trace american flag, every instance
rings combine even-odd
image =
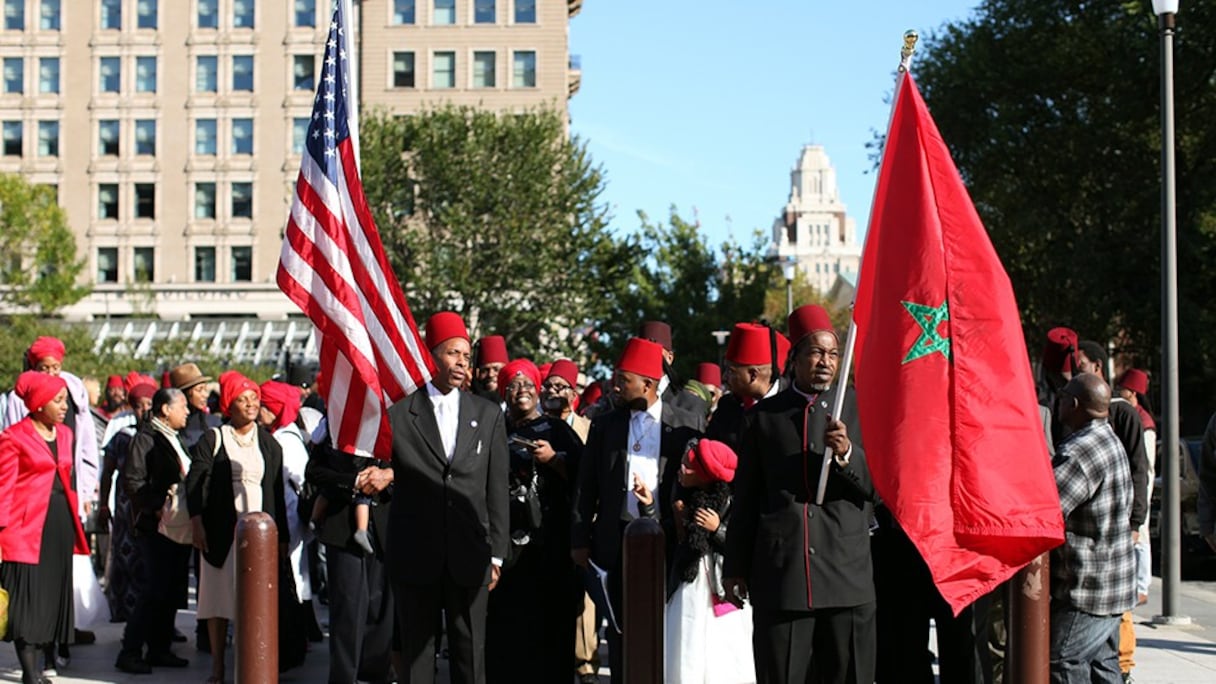
[[[276,276],[280,289],[307,314],[317,328],[320,350],[320,386],[325,393],[330,431],[336,448],[346,453],[388,459],[391,443],[386,408],[429,380],[434,370],[400,286],[392,273],[365,197],[359,176],[357,111],[351,100],[350,39],[345,23],[351,12],[350,0],[337,1],[324,52],[324,62]]]

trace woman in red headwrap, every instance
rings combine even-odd
[[[486,630],[486,662],[487,682],[516,682],[519,662],[530,663],[529,679],[534,682],[564,684],[571,680],[574,664],[575,617],[582,601],[570,554],[570,519],[572,482],[583,448],[581,439],[564,420],[542,414],[540,402],[542,374],[528,359],[517,359],[506,364],[500,372],[497,387],[507,406],[506,421],[510,452],[508,473],[510,546],[499,583],[489,597]]]
[[[228,371],[220,375],[220,407],[229,422],[207,432],[191,450],[191,465],[186,479],[187,503],[193,526],[194,546],[199,549],[205,562],[200,569],[197,618],[207,621],[212,657],[212,670],[209,684],[224,682],[227,622],[235,616],[235,569],[233,555],[234,530],[239,516],[250,512],[265,511],[275,519],[280,539],[288,539],[281,448],[272,435],[257,423],[261,407],[260,387],[237,371]]]
[[[57,376],[29,370],[19,376],[14,391],[30,413],[0,434],[0,564],[0,583],[10,594],[8,631],[3,638],[14,642],[22,669],[22,684],[39,684],[46,681],[37,662],[41,647],[55,642],[71,643],[74,625],[72,571],[72,553],[88,553],[87,543],[78,517],[76,495],[71,483],[73,460],[71,431],[62,425],[68,409],[66,382]]]
[[[677,541],[667,582],[665,683],[740,684],[756,681],[752,651],[752,623],[749,607],[737,608],[727,600],[721,573],[731,496],[730,484],[734,477],[738,459],[733,450],[723,442],[702,438],[692,443],[681,461],[673,509]]]

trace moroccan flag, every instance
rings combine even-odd
[[[856,297],[856,382],[860,422],[868,461],[877,491],[923,556],[941,593],[956,613],[1006,579],[1031,560],[1064,541],[1064,526],[1017,307],[1010,283],[946,147],[910,75],[902,77],[884,150]]]

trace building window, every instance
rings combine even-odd
[[[232,91],[253,91],[254,87],[254,58],[250,55],[238,55],[233,57],[232,66],[233,72]]]
[[[295,0],[294,7],[294,25],[297,27],[316,27],[316,0]]]
[[[315,58],[311,55],[293,55],[293,87],[297,90],[313,91],[315,88]]]
[[[215,183],[211,182],[195,183],[195,208],[194,215],[196,219],[216,219],[216,188]]]
[[[150,29],[154,30],[158,28],[158,0],[138,0],[136,8],[137,14],[137,28],[142,29]]]
[[[155,219],[155,185],[151,183],[137,183],[134,185],[135,199],[135,217],[145,219]]]
[[[516,51],[513,56],[513,87],[518,88],[532,88],[536,87],[536,53],[533,51]]]
[[[197,25],[199,29],[207,28],[214,29],[218,28],[218,0],[197,0]]]
[[[201,55],[196,58],[196,92],[205,92],[214,93],[218,91],[218,57],[210,55]]]
[[[100,120],[98,123],[98,135],[99,145],[98,152],[99,156],[119,156],[119,121],[115,120]]]
[[[249,118],[234,118],[231,123],[232,141],[232,154],[237,155],[249,155],[253,154],[253,120]]]
[[[147,283],[153,282],[155,278],[154,255],[154,248],[150,247],[137,247],[133,249],[133,263],[134,279],[136,282]]]
[[[438,89],[455,88],[455,52],[437,52],[433,54],[432,62],[433,70],[432,87]]]
[[[117,57],[101,57],[99,60],[99,91],[105,93],[119,93],[121,84],[120,70],[120,59]]]
[[[495,0],[474,0],[474,22],[480,24],[491,24],[496,22],[496,4]]]
[[[58,121],[39,121],[38,157],[59,157],[59,131],[60,129]]]
[[[39,92],[43,94],[56,94],[60,92],[60,62],[58,57],[41,57],[39,63]]]
[[[4,121],[2,124],[3,148],[3,155],[21,157],[23,152],[22,147],[23,139],[23,123],[20,121]]]
[[[53,31],[59,31],[61,28],[61,0],[41,0],[40,13],[40,26],[42,30]]]
[[[532,24],[536,23],[536,0],[515,0],[514,7],[514,23],[519,24]]]
[[[207,246],[194,247],[194,280],[197,282],[216,282],[216,251],[215,247]]]
[[[7,94],[19,94],[23,93],[24,59],[19,57],[3,58],[3,92]]]
[[[307,134],[310,123],[310,119],[306,117],[292,118],[292,150],[293,154],[302,155],[304,151]]]
[[[393,86],[399,88],[411,88],[415,87],[415,58],[413,52],[393,52]]]
[[[100,28],[110,30],[121,30],[121,12],[122,0],[101,0],[100,5]]]
[[[256,0],[233,0],[233,28],[247,28],[252,29],[255,25],[255,8]]]
[[[6,30],[19,31],[24,31],[24,11],[25,0],[5,0],[4,5],[4,27]]]
[[[143,93],[155,93],[157,86],[157,58],[154,56],[142,56],[136,58],[136,92]]]
[[[393,0],[393,7],[392,24],[414,24],[416,20],[416,0]]]
[[[253,198],[252,183],[248,182],[239,182],[237,183],[232,183],[232,192],[231,215],[234,218],[252,218],[253,212],[252,204]]]
[[[215,119],[197,119],[195,125],[195,151],[196,155],[211,156],[217,155],[217,123]]]
[[[494,88],[496,84],[495,73],[495,53],[491,51],[473,52],[473,88]]]
[[[252,247],[248,246],[231,247],[231,274],[233,282],[252,282]]]
[[[119,215],[119,203],[118,184],[107,183],[98,185],[98,218],[103,220],[112,219],[117,219]]]
[[[137,120],[135,123],[135,155],[142,155],[155,156],[156,152],[156,130],[157,126],[155,120]]]
[[[100,284],[118,282],[118,250],[114,247],[99,247],[97,250],[97,267],[96,282]]]
[[[433,16],[432,23],[436,25],[450,25],[455,24],[456,18],[456,13],[455,0],[433,0]]]

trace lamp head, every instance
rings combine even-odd
[[[783,274],[786,281],[793,281],[796,275],[797,261],[791,258],[784,261],[782,265]]]
[[[1167,14],[1177,14],[1179,7],[1179,0],[1152,0],[1153,9],[1156,15],[1161,16]]]

